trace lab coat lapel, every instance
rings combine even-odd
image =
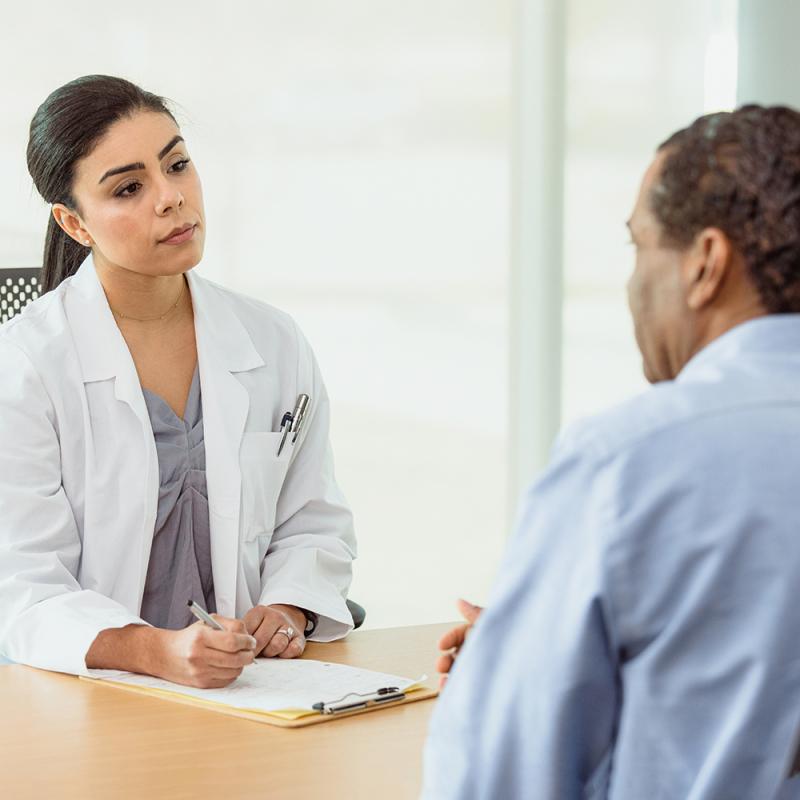
[[[127,607],[138,614],[145,583],[157,510],[158,488],[158,461],[148,413],[132,356],[113,317],[90,254],[73,277],[65,308],[76,346],[88,404],[95,389],[101,390],[104,382],[113,381],[113,396],[133,412],[134,420],[119,407],[109,408],[106,423],[116,434],[131,431],[133,436],[125,438],[124,451],[112,453],[108,443],[109,431],[99,422],[87,432],[95,439],[87,445],[87,476],[93,474],[97,480],[87,480],[87,536],[98,526],[105,528],[98,538],[108,565],[124,560],[126,569],[120,569],[117,586],[124,595]],[[133,496],[122,498],[114,512],[114,524],[106,526],[104,522],[110,500],[98,486],[100,476],[116,469],[118,485],[134,492]],[[139,497],[134,487],[144,488]]]
[[[73,295],[74,302],[70,315],[70,327],[74,335],[85,383],[114,378],[114,393],[116,398],[130,406],[145,428],[151,430],[148,413],[132,356],[113,317],[90,255],[83,263],[73,279],[72,285],[77,290]]]
[[[237,378],[235,373],[263,366],[264,362],[255,348],[247,331],[232,309],[226,296],[191,271],[188,275],[194,309],[198,360],[201,386],[211,544],[211,555],[217,612],[222,615],[232,617],[236,616],[236,597],[239,551],[241,476],[239,450],[250,407],[249,393]]]

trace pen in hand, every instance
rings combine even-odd
[[[202,689],[221,688],[229,685],[240,676],[244,668],[254,663],[257,640],[248,633],[243,620],[208,614],[204,608],[195,602],[187,602],[188,609],[202,624],[189,624],[178,630],[161,630],[156,633],[152,674],[169,681]]]
[[[195,617],[206,624],[215,629],[221,631],[225,630],[221,624],[215,620],[199,605],[190,599],[188,602],[188,606]]]

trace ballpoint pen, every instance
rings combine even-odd
[[[280,456],[287,437],[291,429],[293,418],[292,414],[290,412],[286,412],[282,419],[280,427],[280,433],[283,434],[277,452],[277,456]]]
[[[296,442],[302,425],[305,419],[308,409],[310,403],[310,399],[308,395],[302,394],[298,397],[298,403],[292,424],[292,431],[294,435],[292,439],[292,445]]]
[[[208,614],[203,608],[193,601],[189,599],[188,606],[196,618],[215,629],[221,631],[225,630],[222,625],[221,625]]]
[[[289,433],[294,433],[292,440],[293,445],[296,441],[309,404],[309,396],[305,394],[300,394],[297,399],[293,413],[286,412],[282,419],[280,431],[283,434],[278,449],[277,456],[280,456]]]

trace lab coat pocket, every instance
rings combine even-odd
[[[271,535],[275,524],[277,503],[287,472],[292,450],[290,439],[288,439],[279,457],[277,453],[282,435],[278,433],[262,432],[250,432],[243,435],[240,453],[240,462],[242,477],[242,524],[244,541],[253,541],[257,536]]]

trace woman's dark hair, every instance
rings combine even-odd
[[[39,193],[48,204],[61,203],[81,213],[72,194],[75,166],[77,162],[89,154],[113,123],[138,111],[145,110],[166,114],[175,120],[164,99],[144,90],[124,79],[102,75],[90,75],[73,80],[52,92],[37,110],[31,122],[27,154],[28,170]],[[50,291],[75,272],[89,250],[67,235],[58,225],[51,214],[47,229],[41,278],[43,291]]]
[[[661,174],[650,195],[651,207],[663,230],[663,241],[671,246],[686,247],[703,228],[714,227],[724,232],[743,257],[752,280],[767,311],[771,313],[800,312],[800,113],[790,108],[748,105],[731,112],[706,115],[671,136],[658,149],[665,153]]]

